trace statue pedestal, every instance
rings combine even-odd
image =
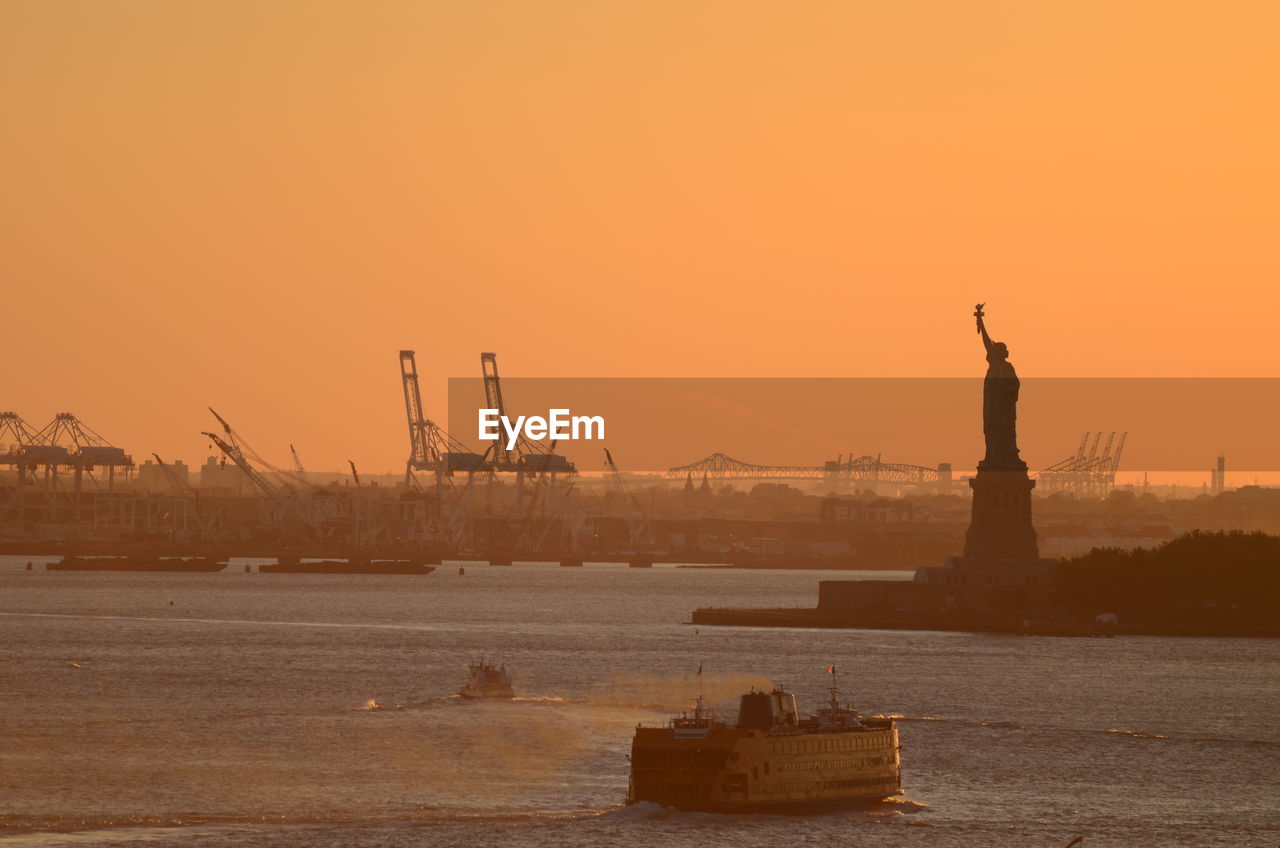
[[[991,468],[980,464],[977,475],[968,481],[973,491],[971,521],[966,537],[963,558],[978,560],[1039,560],[1037,536],[1032,523],[1031,492],[1036,483],[1028,477],[1025,463],[1019,463],[1020,467]]]

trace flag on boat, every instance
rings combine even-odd
[[[835,674],[836,668],[834,665],[828,665],[824,668],[826,672],[833,675]]]

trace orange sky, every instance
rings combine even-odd
[[[847,376],[980,374],[984,367],[969,315],[976,300],[987,300],[991,326],[1024,376],[1275,376],[1280,373],[1276,236],[1280,6],[1272,2],[698,2],[130,2],[11,0],[0,6],[0,264],[5,316],[0,404],[41,427],[56,411],[72,411],[132,454],[201,461],[211,404],[282,465],[292,441],[312,469],[338,469],[349,456],[369,472],[401,468],[406,448],[395,351],[416,348],[429,404],[442,404],[446,377],[477,373],[479,350],[496,350],[508,376]]]

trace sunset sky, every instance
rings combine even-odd
[[[480,350],[497,350],[504,376],[978,376],[986,368],[970,314],[979,299],[1022,376],[1280,376],[1278,206],[1280,3],[1259,2],[855,2],[227,2],[10,0],[0,6],[0,264],[5,320],[0,404],[38,426],[69,410],[135,456],[203,461],[211,405],[282,465],[293,442],[310,469],[337,470],[350,457],[368,472],[402,469],[406,449],[396,350],[415,348],[432,416],[443,419],[447,377],[478,375]]]

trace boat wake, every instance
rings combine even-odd
[[[796,814],[745,812],[723,813],[684,811],[655,803],[642,801],[629,805],[619,805],[600,811],[597,815],[612,821],[661,821],[672,820],[691,821],[704,820],[709,823],[716,823],[728,820],[740,820],[751,821],[775,819],[793,820]],[[828,817],[845,816],[866,821],[882,820],[886,817],[913,815],[931,809],[929,804],[905,797],[896,797],[858,808],[805,814]]]
[[[1005,728],[1012,729],[1024,729],[1025,725],[1017,722],[1000,720],[993,721],[987,720],[953,719],[928,716],[906,716],[899,714],[877,714],[869,717],[878,718],[892,719],[899,722],[943,722],[960,726]]]
[[[1142,739],[1168,739],[1169,736],[1161,734],[1151,734],[1125,729],[1109,729],[1105,731],[1108,734],[1126,736]]]
[[[940,723],[963,727],[981,727],[1016,730],[1026,730],[1055,733],[1080,734],[1100,734],[1127,739],[1194,743],[1235,744],[1256,747],[1280,747],[1280,741],[1206,736],[1185,736],[1120,728],[1084,728],[1055,725],[1029,725],[1007,720],[983,720],[937,717],[933,716],[906,716],[899,714],[881,714],[870,717],[877,718],[890,718],[900,722]]]

